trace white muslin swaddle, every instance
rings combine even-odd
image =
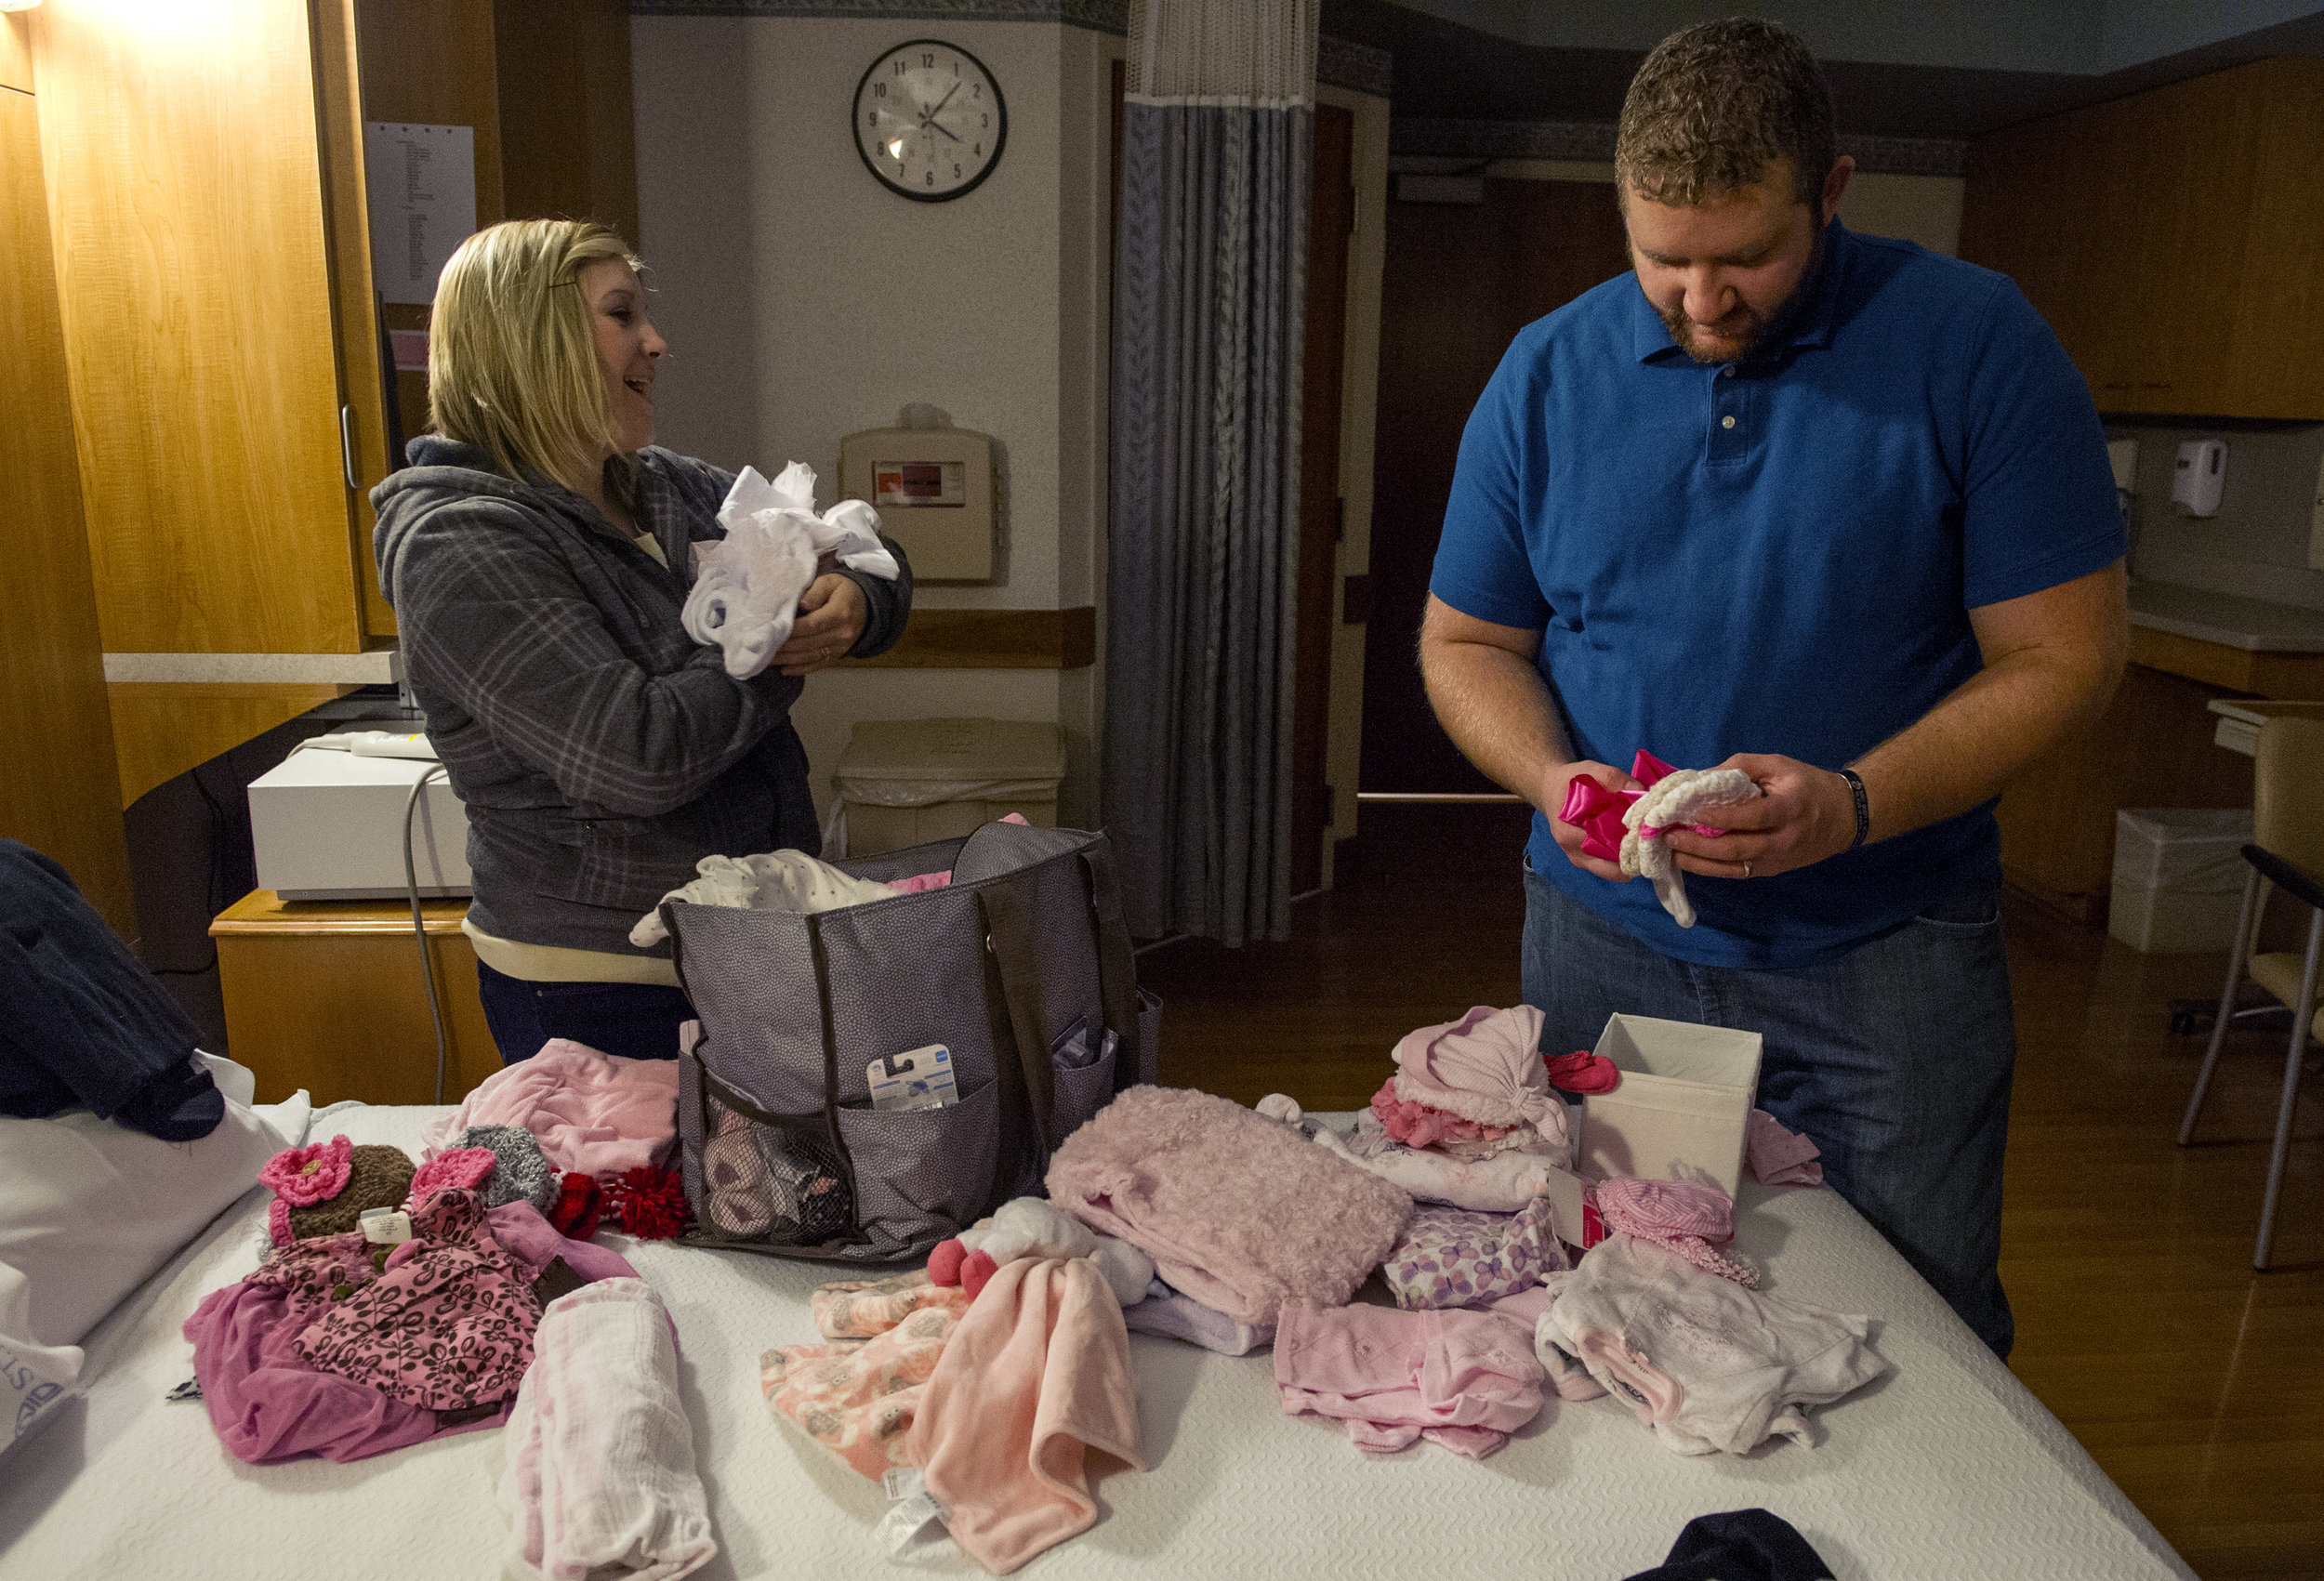
[[[704,1488],[696,1471],[692,1427],[680,1403],[675,1344],[664,1303],[641,1279],[617,1278],[589,1284],[548,1304],[534,1337],[535,1354],[505,1429],[508,1459],[498,1487],[498,1502],[511,1522],[505,1573],[526,1580],[625,1574],[641,1581],[669,1581],[698,1570],[717,1555]]]
[[[845,499],[820,515],[812,508],[816,474],[803,464],[792,461],[772,483],[749,466],[742,469],[717,513],[725,539],[694,544],[694,580],[681,612],[682,625],[696,641],[722,649],[729,675],[745,679],[760,673],[790,636],[799,599],[814,580],[821,558],[828,553],[844,568],[893,581],[900,568],[878,536],[878,517],[870,505]]]

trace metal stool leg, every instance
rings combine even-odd
[[[2313,912],[2304,967],[2300,995],[2291,1036],[2280,1103],[2253,1264],[2254,1268],[2265,1272],[2268,1266],[2274,1224],[2293,1123],[2299,1081],[2316,1005],[2319,958],[2324,953],[2324,908]]]
[[[2264,896],[2266,881],[2255,866],[2249,872],[2240,908],[2238,927],[2227,968],[2226,980],[2214,1026],[2178,1137],[2179,1145],[2188,1145],[2228,1028],[2234,1017],[2234,1005],[2251,946],[2257,920],[2264,908]]]

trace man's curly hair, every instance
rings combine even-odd
[[[1615,160],[1618,191],[1672,206],[1695,206],[1763,179],[1772,160],[1789,159],[1797,200],[1815,207],[1838,152],[1829,83],[1803,39],[1776,23],[1739,17],[1693,25],[1667,36],[1648,54],[1628,89],[1618,124]]]

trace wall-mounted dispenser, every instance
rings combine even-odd
[[[2181,515],[2206,519],[2217,514],[2224,487],[2225,449],[2224,441],[2213,439],[2181,442],[2177,451],[2172,497]]]
[[[916,582],[991,582],[995,574],[995,544],[997,523],[993,439],[987,434],[952,428],[947,415],[933,406],[917,402],[903,409],[898,427],[844,435],[840,448],[840,495],[871,502],[881,517],[881,530],[903,545],[910,560]]]

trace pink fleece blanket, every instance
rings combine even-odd
[[[677,1061],[609,1056],[567,1039],[553,1039],[531,1058],[502,1069],[473,1090],[449,1118],[432,1122],[423,1130],[424,1159],[431,1160],[468,1126],[511,1125],[533,1134],[554,1169],[594,1176],[666,1164],[676,1139]]]
[[[1396,1243],[1413,1211],[1410,1198],[1395,1186],[1225,1098],[1188,1090],[1137,1086],[1123,1094],[1058,1147],[1046,1180],[1052,1201],[1094,1229],[1128,1240],[1153,1258],[1162,1280],[1204,1305],[1251,1324],[1271,1323],[1284,1300],[1303,1297],[1324,1306],[1341,1306]]]
[[[1096,1509],[1088,1488],[1086,1452],[1098,1450],[1143,1470],[1126,1329],[1116,1299],[1095,1264],[1085,1258],[1026,1258],[1002,1264],[956,1327],[925,1389],[910,1429],[908,1456],[921,1468],[928,1491],[945,1510],[948,1532],[987,1572],[1005,1574],[1094,1524]]]

